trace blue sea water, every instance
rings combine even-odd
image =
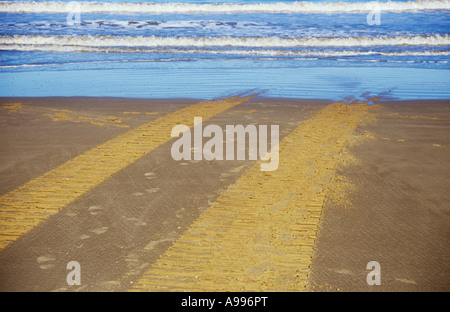
[[[450,99],[450,36],[450,4],[448,0],[393,1],[293,1],[235,0],[209,1],[179,0],[146,2],[134,0],[101,1],[0,1],[0,96],[102,96],[148,98],[215,98],[252,90],[273,97],[341,99],[381,95],[385,99]]]

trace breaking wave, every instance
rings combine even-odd
[[[335,2],[331,3],[323,2],[306,2],[306,1],[286,3],[282,2],[270,3],[257,3],[253,4],[245,3],[207,3],[203,4],[183,3],[119,3],[97,2],[19,2],[6,1],[0,2],[0,12],[15,13],[64,13],[78,11],[82,13],[111,13],[118,14],[141,13],[151,13],[156,14],[163,13],[184,14],[207,13],[320,13],[347,12],[351,13],[360,12],[369,12],[375,10],[381,10],[387,12],[415,12],[425,10],[450,10],[450,4],[448,0],[418,0],[420,1],[397,2],[381,2],[377,1],[365,2]]]
[[[445,35],[423,36],[372,37],[365,36],[361,37],[327,37],[297,38],[263,37],[171,37],[149,36],[66,36],[58,35],[54,36],[36,35],[13,35],[0,37],[0,45],[33,46],[37,47],[42,45],[67,47],[72,49],[81,48],[118,47],[137,48],[141,47],[146,48],[177,47],[182,48],[197,47],[195,48],[210,47],[244,47],[267,48],[326,47],[359,47],[382,46],[441,46],[450,45],[450,36]]]

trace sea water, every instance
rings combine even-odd
[[[0,96],[101,96],[147,98],[215,98],[251,91],[270,97],[313,98],[340,100],[378,96],[384,99],[450,99],[449,61],[450,57],[450,2],[446,0],[394,1],[299,1],[249,0],[197,1],[189,0],[153,1],[149,2],[133,0],[101,1],[0,1]]]

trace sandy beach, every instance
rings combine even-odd
[[[324,100],[299,100],[243,95],[207,101],[196,99],[155,100],[118,98],[61,97],[47,98],[1,98],[0,187],[1,216],[0,290],[5,291],[218,291],[450,291],[450,270],[447,263],[450,216],[448,210],[450,123],[450,106],[448,101],[383,101],[370,106],[364,103],[335,103]],[[175,139],[170,137],[170,128],[188,116],[203,116],[204,125],[280,125],[280,167],[272,172],[262,173],[256,160],[173,160],[170,150]],[[68,286],[66,264],[75,260],[81,264],[81,285]],[[368,285],[366,264],[375,260],[381,265],[381,285]],[[78,170],[76,176],[69,175],[71,168]]]

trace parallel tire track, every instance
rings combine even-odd
[[[179,124],[192,125],[194,116],[202,116],[204,121],[255,96],[253,95],[247,96],[237,96],[214,101],[200,102],[159,118],[116,137],[70,160],[58,167],[27,183],[20,187],[5,194],[0,197],[0,250],[23,235],[91,189],[117,172],[171,139],[171,131],[174,126]]]

